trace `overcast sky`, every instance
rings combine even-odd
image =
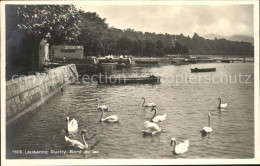
[[[234,34],[253,36],[253,25],[254,21],[253,16],[253,5],[87,5],[79,7],[85,11],[97,12],[101,18],[106,18],[106,23],[117,28],[122,29],[130,28],[137,31],[148,32],[176,34],[182,33],[186,36],[188,35],[192,36],[195,32],[202,36],[209,34],[214,34],[226,36],[236,35]]]

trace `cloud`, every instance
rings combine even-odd
[[[175,34],[184,33],[182,34],[192,36],[195,32],[202,36],[208,34],[216,34],[226,36],[228,36],[236,34],[253,36],[253,26],[254,22],[253,17],[253,5],[88,5],[86,6],[79,6],[84,10],[98,13],[101,18],[106,18],[108,24],[117,28],[123,29],[130,28],[138,31]]]

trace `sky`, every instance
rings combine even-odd
[[[182,34],[186,36],[190,35],[192,37],[195,32],[201,36],[211,34],[215,34],[223,36],[240,35],[254,36],[253,31],[254,18],[253,17],[253,5],[246,4],[244,5],[240,4],[232,5],[165,5],[124,5],[86,5],[76,6],[85,11],[95,12],[102,18],[106,18],[106,23],[116,28],[123,29],[131,28],[137,31],[148,32],[175,34]]]

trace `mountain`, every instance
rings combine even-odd
[[[229,37],[228,36],[228,40],[235,41],[242,41],[249,42],[253,44],[254,44],[254,38],[249,36],[241,35],[233,35]]]
[[[243,35],[237,35],[227,36],[223,36],[215,34],[209,34],[202,36],[206,39],[214,40],[215,38],[219,39],[223,39],[222,38],[227,40],[236,41],[240,41],[249,42],[253,44],[254,44],[254,38],[249,36]]]

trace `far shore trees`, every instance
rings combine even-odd
[[[110,27],[105,18],[100,18],[97,12],[86,12],[79,9],[72,5],[6,5],[6,65],[7,77],[13,74],[24,74],[31,70],[36,70],[39,44],[43,37],[47,38],[50,45],[84,45],[84,56],[124,55],[155,57],[162,57],[167,55],[180,54],[223,55],[253,56],[254,52],[254,47],[250,42],[229,41],[225,39],[217,39],[211,40],[200,37],[196,32],[191,38],[190,36],[167,34],[158,34],[150,32],[143,32],[132,29],[126,29],[122,30],[115,27]]]

